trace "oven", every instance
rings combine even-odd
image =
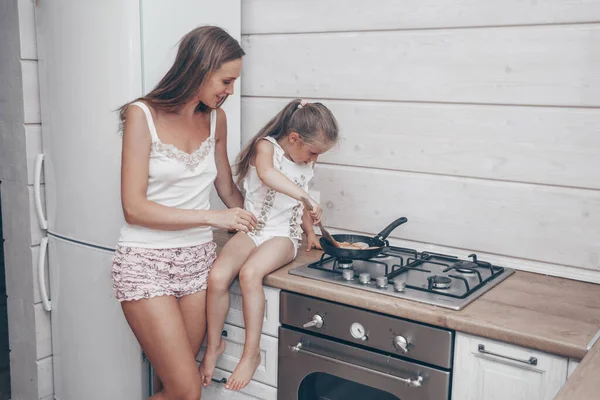
[[[336,303],[288,292],[281,292],[278,377],[278,400],[449,400],[452,374],[453,335],[451,331]]]

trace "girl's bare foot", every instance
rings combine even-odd
[[[222,339],[217,348],[212,348],[207,346],[202,362],[199,368],[200,373],[202,381],[204,387],[208,387],[214,374],[216,363],[221,354],[224,352],[226,344]]]
[[[257,348],[255,353],[251,354],[244,353],[237,366],[225,385],[226,388],[232,390],[239,390],[246,386],[250,381],[261,361],[260,350]]]

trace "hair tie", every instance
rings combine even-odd
[[[300,102],[300,104],[298,104],[297,108],[299,109],[304,108],[302,107],[306,105],[309,103],[305,100],[303,98]]]

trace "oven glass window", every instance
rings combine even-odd
[[[367,399],[388,400],[401,400],[393,395],[375,388],[347,380],[336,376],[321,372],[315,372],[305,377],[299,387],[298,400],[363,400]]]

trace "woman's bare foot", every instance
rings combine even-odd
[[[221,340],[217,348],[211,348],[207,346],[207,348],[200,366],[199,369],[202,381],[204,387],[208,387],[214,374],[214,372],[217,360],[224,351],[226,346],[225,341]]]
[[[237,366],[225,385],[226,388],[232,390],[239,390],[246,386],[250,381],[261,361],[260,350],[256,348],[256,352],[252,354],[248,354],[244,353]]]

